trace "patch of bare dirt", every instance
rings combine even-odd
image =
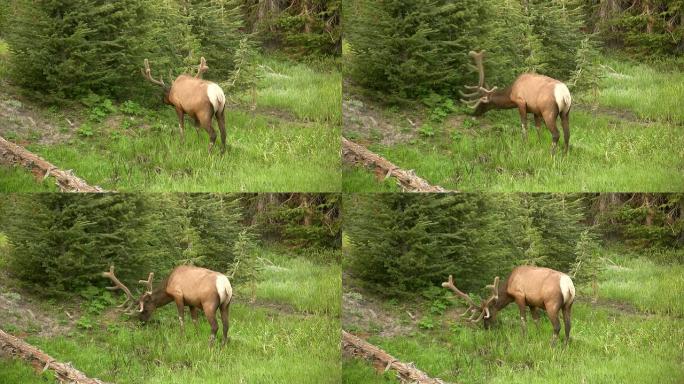
[[[5,272],[0,271],[0,279],[3,283],[0,287],[0,329],[19,337],[22,337],[29,333],[49,337],[67,333],[73,328],[75,319],[69,319],[66,311],[62,320],[56,320],[55,315],[47,312],[43,309],[29,296],[18,289],[3,285],[9,280]]]
[[[344,289],[342,299],[342,328],[351,332],[364,338],[371,334],[383,337],[391,337],[399,335],[407,335],[417,330],[417,323],[420,318],[419,314],[410,312],[405,310],[401,314],[397,306],[396,310],[389,310],[384,307],[381,300],[365,293],[362,289],[355,287],[352,283],[348,283],[349,278],[345,278]]]
[[[595,308],[609,309],[615,312],[623,314],[627,314],[635,316],[649,316],[649,314],[640,311],[636,308],[630,304],[623,302],[601,298],[595,301],[589,298],[579,299],[578,301]]]
[[[74,122],[64,117],[64,121],[52,121],[41,114],[39,109],[23,98],[4,91],[0,91],[0,135],[23,146],[28,143],[49,144],[59,143],[68,141],[72,136],[72,132],[78,125]]]
[[[383,112],[381,107],[376,106],[372,103],[359,97],[353,97],[345,96],[342,101],[343,119],[343,132],[348,138],[352,138],[360,143],[367,141],[371,141],[379,143],[385,146],[390,146],[399,143],[409,142],[417,137],[417,130],[420,125],[420,121],[416,118],[412,118],[404,116],[398,116],[393,119],[386,116]]]

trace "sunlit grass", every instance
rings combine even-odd
[[[199,328],[195,328],[187,313],[185,336],[180,333],[176,309],[173,305],[164,306],[155,313],[153,322],[144,326],[106,315],[95,318],[96,323],[91,330],[76,329],[68,335],[50,338],[33,336],[27,340],[61,361],[68,361],[86,374],[109,382],[130,383],[340,383],[339,321],[340,273],[337,267],[316,265],[299,258],[292,259],[267,252],[263,255],[273,263],[272,267],[264,272],[264,279],[257,287],[257,300],[293,306],[295,310],[287,311],[248,305],[248,296],[238,296],[243,292],[242,287],[236,286],[236,302],[231,305],[230,318],[230,342],[222,349],[217,346],[210,348],[208,344],[210,329],[205,317],[200,313]],[[280,295],[273,294],[270,279],[289,293]],[[13,373],[20,378],[33,376],[25,372]],[[301,301],[288,295],[295,295],[312,299]],[[338,304],[324,302],[334,297]]]
[[[675,71],[662,71],[644,64],[638,64],[625,60],[609,59],[605,61],[606,69],[606,75],[601,84],[602,88],[599,94],[599,103],[603,106],[620,109],[625,109],[634,112],[639,118],[684,124],[684,73]]]
[[[271,60],[265,60],[263,77],[260,81],[257,99],[259,106],[270,107],[289,111],[295,114],[298,118],[312,121],[327,122],[334,126],[339,126],[341,122],[342,77],[338,71],[318,72],[303,64],[294,64]]]
[[[681,134],[681,125],[684,119],[684,72],[661,72],[646,65],[607,59],[607,65],[621,75],[610,74],[604,79],[598,98],[597,113],[592,111],[590,94],[578,94],[570,118],[570,153],[566,156],[559,153],[554,157],[550,156],[551,134],[543,125],[541,139],[537,137],[532,116],[528,117],[529,135],[527,142],[522,139],[519,115],[515,110],[490,111],[483,117],[462,116],[464,119],[448,119],[442,123],[429,121],[429,111],[405,112],[414,120],[419,116],[422,121],[413,140],[389,145],[380,145],[383,132],[375,132],[380,138],[361,132],[344,132],[362,137],[371,149],[404,169],[413,169],[417,175],[445,188],[463,191],[524,192],[540,191],[549,192],[647,191],[656,192],[684,190],[684,138]],[[380,191],[386,189],[371,177],[361,178],[356,171],[343,168],[344,191]],[[401,112],[387,108],[381,112],[390,119],[394,118],[399,130],[406,118]],[[631,111],[634,115],[621,115],[621,110]],[[564,145],[561,137],[560,148]]]
[[[43,182],[38,182],[32,174],[26,169],[16,166],[11,166],[0,164],[0,193],[7,193],[16,191],[35,192],[52,192],[57,191],[57,187],[53,184],[51,178]]]
[[[589,304],[589,298],[580,295],[579,301],[573,306],[572,341],[567,348],[550,346],[552,328],[547,318],[543,315],[538,330],[530,318],[526,337],[521,334],[517,309],[511,305],[499,314],[497,327],[487,332],[480,326],[468,326],[447,316],[435,316],[436,328],[393,337],[371,337],[370,341],[378,345],[400,360],[414,362],[417,367],[431,375],[451,382],[468,383],[611,383],[619,382],[640,383],[681,383],[684,379],[682,360],[684,346],[676,341],[684,339],[684,323],[680,310],[667,310],[668,305],[681,307],[676,301],[681,290],[682,268],[660,267],[644,259],[617,258],[611,253],[610,258],[622,267],[605,270],[600,279],[600,304]],[[361,366],[357,363],[345,363],[343,376],[348,383],[362,383],[366,377],[371,382],[384,382],[367,366]],[[636,306],[641,312],[601,305],[602,300],[628,303]]]
[[[339,154],[341,78],[337,70],[316,71],[302,64],[264,57],[263,61],[267,70],[258,87],[256,106],[275,110],[262,114],[248,111],[247,105],[226,109],[227,153],[219,155],[219,138],[211,156],[207,153],[208,135],[202,130],[198,136],[190,118],[186,119],[185,142],[180,142],[176,113],[170,106],[161,106],[156,110],[141,109],[139,114],[132,116],[117,112],[100,122],[87,121],[90,111],[84,110],[78,121],[86,123],[73,127],[64,126],[59,129],[72,131],[73,139],[65,143],[41,145],[31,144],[28,148],[62,169],[70,169],[90,184],[117,191],[161,191],[280,192],[284,191],[315,192],[340,191]],[[36,190],[20,180],[22,175],[11,173],[10,191]],[[64,124],[65,118],[59,109],[42,111],[52,121]],[[17,137],[23,141],[36,142],[31,137]],[[237,96],[242,102],[245,95]]]

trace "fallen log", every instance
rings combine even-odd
[[[457,192],[445,189],[439,186],[433,185],[418,176],[411,170],[404,170],[400,168],[386,159],[372,152],[366,148],[347,139],[342,136],[342,148],[344,161],[353,165],[361,164],[366,167],[384,176],[385,179],[389,177],[394,177],[403,191],[414,192]]]
[[[88,377],[82,372],[74,368],[68,363],[60,363],[41,350],[15,337],[0,330],[0,352],[26,360],[35,367],[44,372],[49,369],[54,371],[57,379],[63,383],[86,384],[107,384],[99,379],[93,379]]]
[[[37,155],[16,144],[8,141],[0,136],[0,162],[12,165],[21,165],[29,169],[36,177],[44,180],[50,176],[54,177],[56,184],[61,192],[107,192],[98,186],[91,186],[81,179],[73,174],[71,170],[64,171]]]
[[[342,343],[343,351],[346,355],[354,357],[360,357],[364,359],[369,360],[377,367],[384,367],[384,371],[391,369],[397,372],[398,379],[403,383],[434,384],[448,384],[437,378],[431,378],[425,373],[418,369],[411,363],[404,363],[398,360],[380,348],[363,340],[356,336],[342,330]]]

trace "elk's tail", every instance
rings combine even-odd
[[[207,87],[207,95],[212,105],[213,109],[215,113],[218,111],[223,111],[225,104],[225,96],[221,87],[214,83],[210,83]]]
[[[565,84],[560,83],[555,86],[554,91],[554,97],[560,114],[563,115],[569,112],[571,106],[572,100],[569,90]]]
[[[227,302],[230,302],[232,298],[232,287],[227,277],[223,275],[216,278],[216,287],[220,300],[220,306]]]
[[[560,287],[563,298],[563,306],[571,305],[575,298],[575,288],[573,283],[570,277],[564,274],[560,277]]]

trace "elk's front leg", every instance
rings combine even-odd
[[[175,107],[176,110],[179,122],[180,140],[182,144],[184,141],[184,111],[179,107]]]
[[[523,101],[516,101],[518,108],[520,116],[522,129],[523,140],[527,142],[527,116],[526,103]]]
[[[535,126],[538,136],[539,141],[541,142],[542,138],[541,137],[541,122],[542,120],[540,115],[536,114],[534,114]]]
[[[516,298],[515,301],[519,308],[520,313],[521,329],[524,337],[525,335],[526,337],[526,306],[525,299],[523,298]]]
[[[180,324],[181,331],[181,335],[184,335],[184,303],[182,297],[175,297],[174,300],[176,304],[178,312],[178,317]]]

